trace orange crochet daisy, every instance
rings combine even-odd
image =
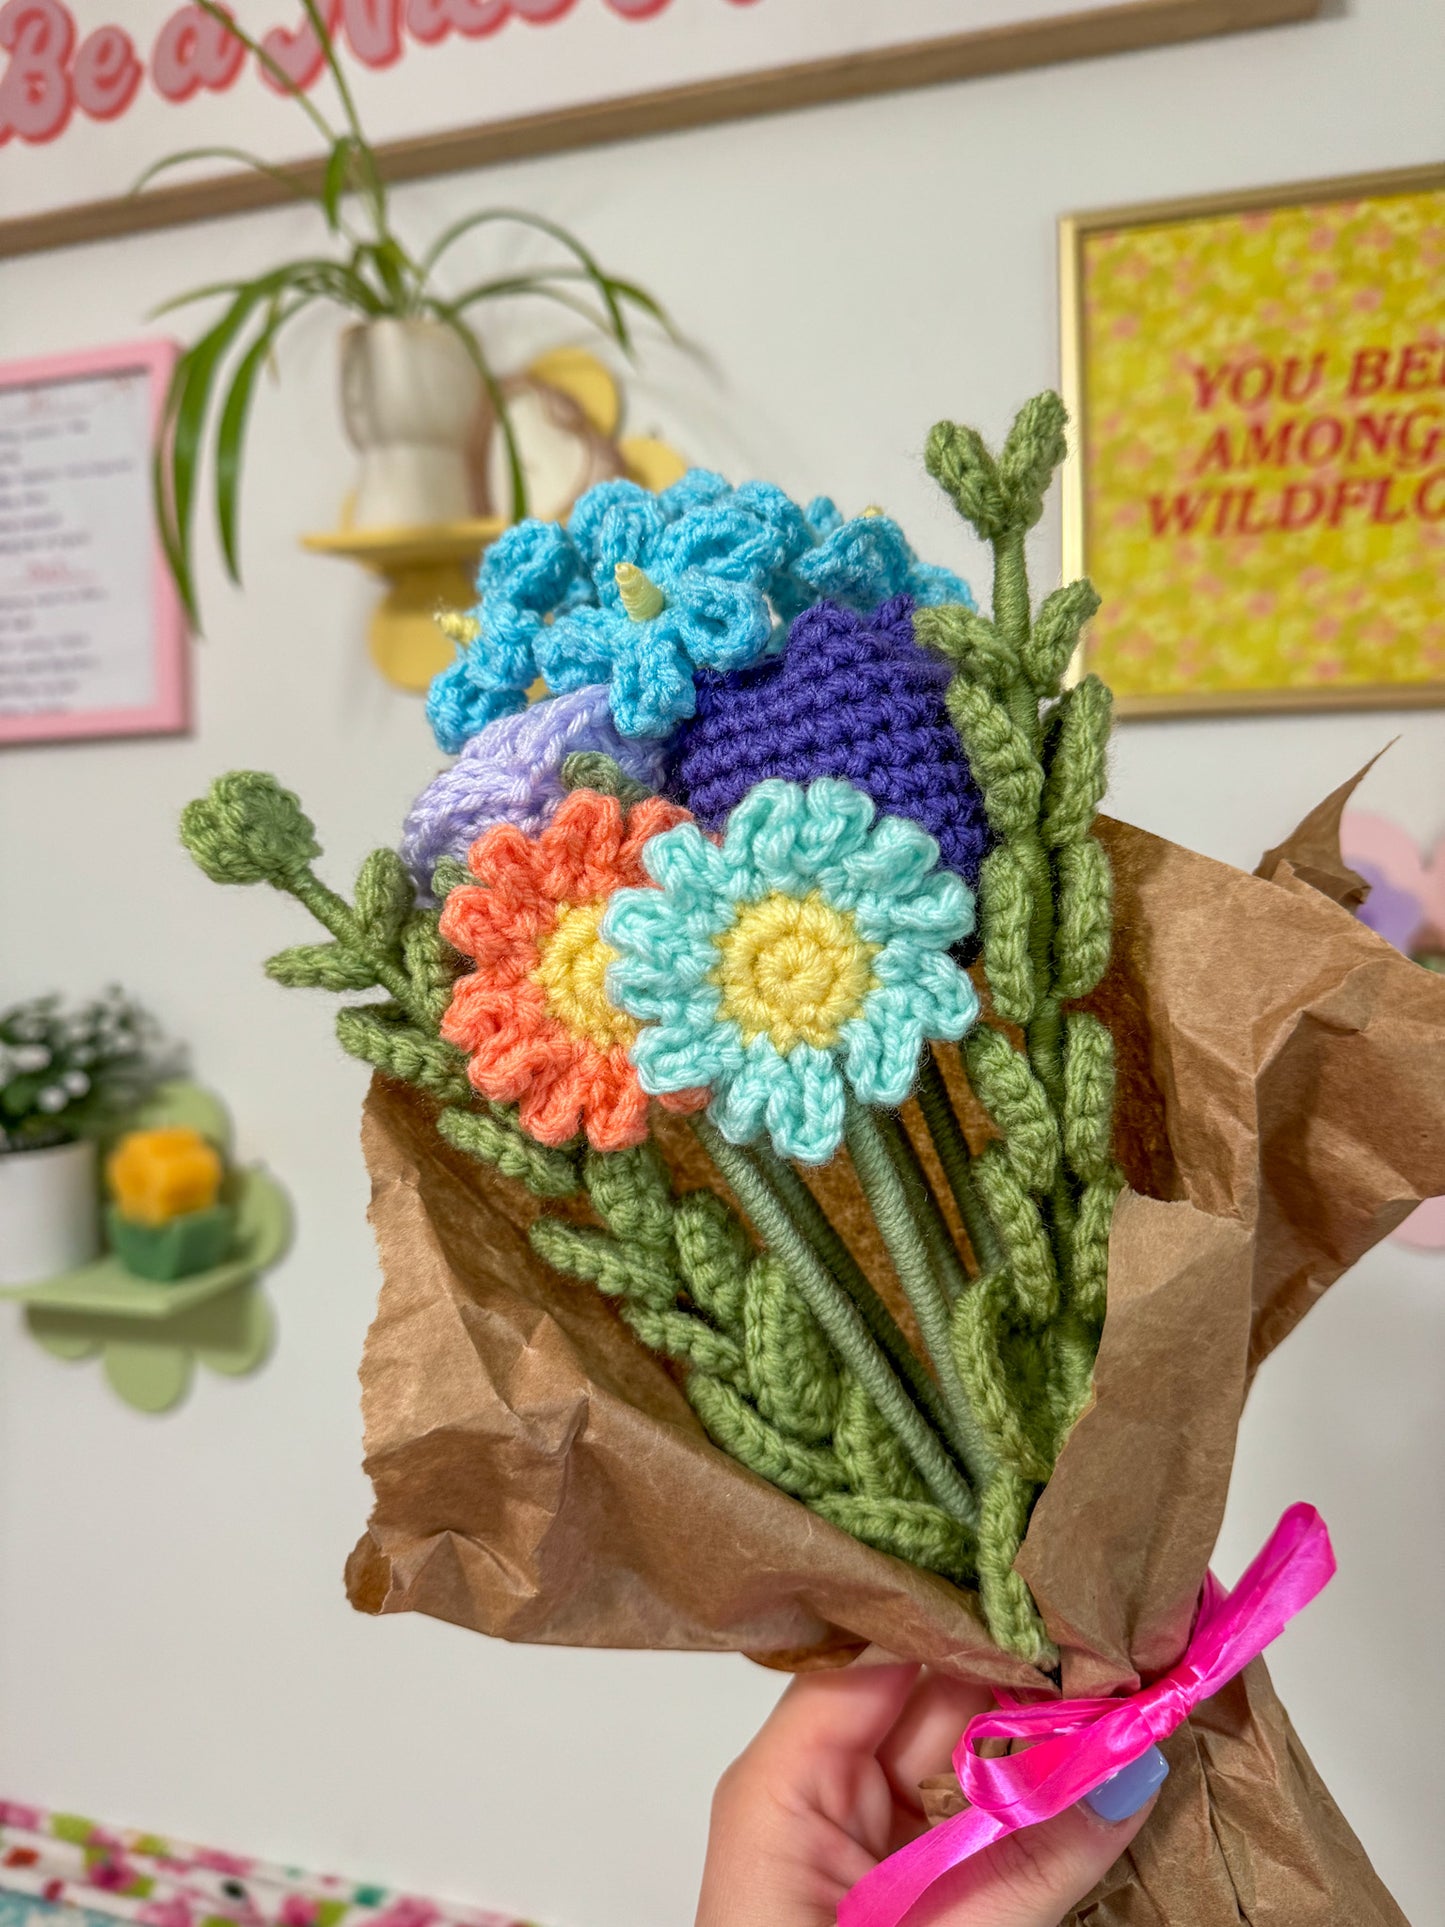
[[[640,853],[650,837],[690,819],[688,812],[659,798],[643,799],[625,814],[615,798],[580,789],[566,798],[545,830],[531,838],[510,822],[496,825],[472,845],[468,864],[480,883],[451,890],[440,918],[441,934],[476,967],[458,979],[440,1030],[443,1037],[469,1054],[469,1081],[488,1100],[518,1103],[520,1125],[545,1145],[562,1145],[584,1128],[592,1147],[605,1153],[645,1142],[649,1102],[627,1057],[639,1026],[606,997],[605,975],[616,954],[601,938],[599,925],[614,890],[650,886]],[[689,1089],[657,1100],[672,1111],[696,1111],[708,1101],[708,1091]]]

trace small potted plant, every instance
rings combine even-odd
[[[154,1025],[121,991],[113,988],[91,1004],[67,1012],[56,997],[38,998],[0,1013],[0,1285],[27,1284],[74,1268],[96,1258],[99,1246],[96,1140],[136,1105],[165,1070]]]
[[[164,169],[205,158],[240,162],[287,184],[301,201],[313,201],[325,222],[328,243],[318,255],[282,263],[263,275],[196,288],[163,305],[161,313],[202,300],[224,299],[221,316],[181,354],[170,383],[155,467],[157,512],[167,560],[192,622],[198,622],[193,566],[193,535],[200,462],[209,432],[214,446],[216,526],[228,575],[239,583],[238,504],[245,436],[257,382],[285,329],[317,303],[328,303],[357,317],[342,338],[342,410],[347,429],[363,459],[348,518],[355,529],[424,527],[477,514],[479,482],[490,466],[480,442],[490,432],[505,453],[509,514],[518,519],[528,512],[527,462],[512,410],[517,387],[500,379],[469,316],[486,302],[519,298],[546,299],[632,356],[638,316],[674,331],[662,307],[646,290],[607,271],[576,236],[543,217],[507,207],[476,210],[448,226],[424,249],[406,245],[394,227],[381,164],[365,135],[331,33],[316,0],[301,3],[336,89],[345,123],[339,130],[216,0],[197,0],[197,4],[250,52],[279,89],[295,100],[327,146],[322,185],[311,193],[291,171],[229,147],[199,147],[165,157],[140,177],[137,191]],[[554,253],[540,262],[444,288],[439,272],[465,237],[511,228],[539,236]],[[213,425],[212,404],[224,390]]]

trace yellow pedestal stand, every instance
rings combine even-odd
[[[386,593],[371,617],[368,633],[369,650],[381,673],[396,686],[413,691],[425,690],[432,678],[454,659],[455,647],[437,627],[436,616],[441,611],[468,608],[475,600],[475,575],[482,551],[507,526],[499,519],[479,519],[408,529],[339,531],[302,537],[304,546],[312,552],[343,557],[359,563],[386,582]]]

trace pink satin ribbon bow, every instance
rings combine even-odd
[[[1192,1636],[1180,1662],[1153,1683],[1125,1697],[1047,1701],[1024,1706],[1001,1694],[1001,1709],[972,1718],[953,1755],[953,1767],[970,1806],[882,1862],[851,1890],[838,1910],[839,1927],[896,1927],[908,1910],[944,1873],[1007,1834],[1061,1813],[1176,1730],[1196,1707],[1240,1673],[1324,1587],[1336,1569],[1326,1525],[1312,1506],[1297,1503],[1284,1514],[1264,1547],[1231,1592],[1207,1573]],[[988,1760],[973,1750],[980,1739],[1035,1740],[1028,1749]]]

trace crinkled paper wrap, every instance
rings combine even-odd
[[[1111,1234],[1108,1312],[1091,1404],[1074,1428],[1035,1512],[1019,1562],[1063,1657],[1063,1692],[1081,1696],[1132,1688],[1180,1653],[1222,1517],[1240,1413],[1253,1370],[1326,1288],[1424,1198],[1445,1190],[1445,984],[1353,920],[1358,881],[1340,863],[1335,831],[1346,785],[1250,876],[1113,821],[1100,822],[1117,877],[1117,953],[1095,1002],[1120,1044],[1119,1154],[1130,1179]],[[531,1642],[741,1651],[788,1669],[894,1654],[998,1686],[1037,1685],[1036,1674],[990,1645],[971,1600],[944,1582],[861,1545],[730,1460],[707,1441],[670,1368],[643,1351],[596,1292],[548,1271],[526,1242],[535,1201],[448,1149],[420,1099],[378,1080],[367,1101],[363,1135],[385,1281],[361,1370],[374,1515],[347,1568],[351,1601],[366,1612],[422,1611],[489,1634]],[[1258,1661],[1168,1743],[1173,1770],[1149,1826],[1076,1917],[1106,1927],[1366,1927],[1403,1921],[1302,1750]],[[845,1159],[819,1178],[834,1220],[857,1231]],[[665,1140],[682,1184],[714,1181],[682,1131]]]

